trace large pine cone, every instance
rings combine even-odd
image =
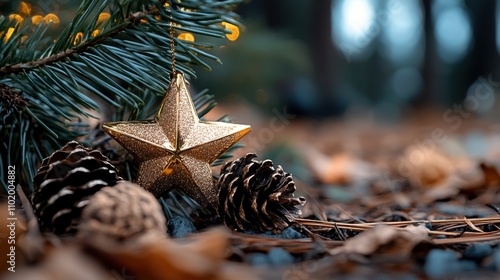
[[[40,224],[40,228],[45,231],[51,231],[57,234],[76,233],[82,209],[87,205],[91,196],[105,186],[113,186],[119,181],[123,179],[118,176],[115,168],[106,157],[96,150],[87,149],[75,141],[71,141],[62,148],[43,160],[42,164],[34,178],[35,189],[31,196],[31,200],[34,207],[34,212],[38,216]]]
[[[91,198],[87,207],[83,210],[81,222],[79,226],[79,233],[85,238],[90,238],[98,236],[102,236],[115,240],[120,241],[149,232],[154,231],[162,235],[166,235],[167,230],[165,216],[161,207],[156,198],[150,193],[138,185],[127,181],[123,181],[112,187],[104,187]]]
[[[222,167],[220,177],[217,183],[219,201],[218,210],[219,215],[225,225],[231,228],[241,230],[257,230],[261,231],[272,230],[282,230],[290,225],[294,220],[294,215],[301,215],[301,210],[296,206],[305,204],[305,199],[302,197],[295,198],[293,192],[297,190],[291,174],[284,172],[281,166],[275,168],[271,160],[258,161],[254,159],[257,155],[249,153],[244,157],[227,163]]]

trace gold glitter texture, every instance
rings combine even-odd
[[[216,208],[217,199],[211,173],[210,164],[251,130],[250,126],[217,122],[201,122],[198,117],[182,73],[176,73],[157,114],[152,121],[116,122],[104,123],[103,129],[140,161],[137,183],[157,196],[160,196],[173,188],[179,189],[206,207]]]

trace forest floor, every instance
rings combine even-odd
[[[250,152],[258,154],[260,159],[269,158],[293,175],[297,186],[296,195],[303,195],[307,201],[294,225],[281,232],[231,232],[221,226],[207,227],[179,217],[168,222],[171,238],[166,240],[149,237],[128,245],[113,245],[97,238],[59,246],[64,242],[52,236],[45,237],[45,244],[50,243],[51,253],[42,263],[7,279],[36,279],[27,277],[37,275],[42,279],[188,279],[360,279],[376,278],[381,279],[494,279],[500,276],[500,126],[492,122],[459,118],[447,119],[438,114],[420,114],[415,118],[391,125],[362,120],[326,120],[318,121],[278,114],[266,117],[238,108],[217,109],[229,113],[237,123],[250,123],[254,131],[244,139],[245,147],[237,151],[237,157]],[[22,251],[29,258],[36,259],[36,236],[31,238],[27,232]],[[68,274],[89,277],[66,278]],[[56,275],[60,277],[42,278],[41,275]],[[95,263],[96,250],[99,260],[106,260]]]
[[[273,123],[266,119],[255,124],[244,149],[250,152],[263,147],[261,158],[270,158],[296,177],[298,193],[306,196],[308,202],[303,209],[303,219],[295,229],[312,240],[315,245],[283,244],[283,248],[293,254],[294,264],[279,271],[274,268],[268,269],[284,279],[315,279],[334,278],[357,279],[376,275],[411,279],[427,277],[490,279],[500,273],[500,133],[500,125],[495,122],[474,120],[450,114],[446,117],[438,113],[423,112],[396,124],[384,124],[363,120],[328,120],[316,121],[291,117],[284,122],[276,113],[271,118],[279,118],[283,127],[273,128]],[[267,254],[267,263],[261,253],[246,259],[253,264],[272,263],[279,253]],[[309,220],[325,221],[317,224]]]

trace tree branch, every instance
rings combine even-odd
[[[137,12],[129,16],[128,20],[129,22],[121,27],[116,29],[97,38],[89,41],[74,48],[69,49],[63,52],[39,59],[34,61],[9,65],[0,68],[0,77],[12,74],[17,74],[23,72],[28,72],[40,67],[42,67],[62,61],[74,54],[81,53],[103,41],[110,37],[114,36],[127,28],[131,25],[140,23],[140,20],[150,13],[151,12]]]

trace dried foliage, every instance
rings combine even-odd
[[[490,279],[500,270],[500,179],[498,158],[454,157],[441,148],[423,150],[417,146],[405,144],[395,148],[393,157],[384,157],[391,150],[387,149],[376,155],[343,151],[337,147],[334,151],[303,149],[304,154],[322,163],[315,166],[311,163],[307,172],[316,176],[312,179],[297,180],[301,174],[294,174],[294,187],[309,200],[302,209],[303,218],[293,218],[293,225],[278,233],[260,227],[258,231],[230,232],[226,229],[216,228],[204,232],[213,222],[183,218],[169,226],[184,231],[181,238],[168,238],[165,230],[140,230],[121,239],[106,233],[106,225],[118,232],[120,227],[109,220],[99,218],[90,234],[63,239],[37,230],[29,207],[24,207],[27,223],[18,234],[20,242],[19,265],[27,277],[50,274],[62,259],[68,259],[68,264],[81,262],[82,270],[89,269],[97,277],[109,277],[105,279],[203,279],[233,279],[237,277],[245,279],[332,279],[360,279],[379,275],[391,278],[413,277],[422,278],[438,278],[465,275],[472,277]],[[93,208],[89,213],[120,211],[132,223],[138,223],[147,210],[137,205],[127,205],[123,209],[117,192],[116,201],[104,188],[95,195],[96,201],[100,192],[113,204]],[[251,166],[236,161],[228,164],[221,177],[234,183],[251,173]],[[401,173],[401,164],[417,154],[421,157],[418,164],[414,164],[409,173]],[[284,190],[291,186],[287,175],[278,172]],[[330,178],[325,169],[340,169]],[[237,186],[236,191],[245,190],[244,183]],[[53,275],[63,278],[64,269]],[[256,167],[265,166],[265,161],[257,162]],[[98,234],[98,228],[105,230],[105,234]],[[249,198],[238,203],[253,201]],[[133,212],[137,217],[127,216]],[[189,230],[179,228],[190,226]],[[251,157],[244,162],[255,160]]]
[[[140,279],[156,280],[165,279],[233,279],[237,276],[247,279],[254,279],[244,267],[233,269],[239,265],[224,262],[224,258],[229,251],[229,235],[227,231],[218,228],[208,232],[199,234],[191,244],[184,244],[168,239],[161,235],[147,234],[125,245],[111,242],[106,238],[94,240],[88,244],[102,259],[117,268],[124,267]]]

